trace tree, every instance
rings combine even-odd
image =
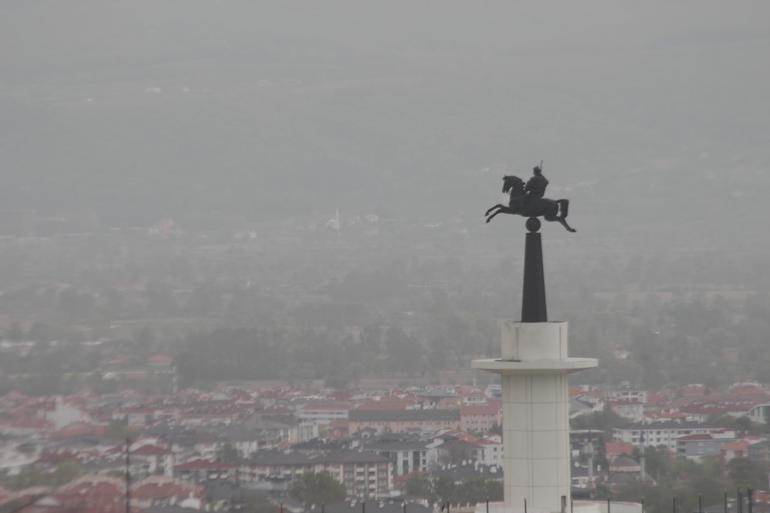
[[[453,502],[455,495],[455,485],[453,481],[448,478],[442,476],[438,478],[435,482],[434,487],[435,493],[437,497],[441,503],[449,502]]]
[[[645,461],[645,465],[647,474],[657,481],[663,481],[671,477],[671,472],[674,466],[669,452],[663,448],[647,447],[644,449]]]
[[[602,411],[592,413],[575,418],[571,423],[572,429],[595,429],[605,431],[612,431],[612,429],[626,425],[629,421],[617,415],[606,403]]]
[[[748,433],[752,427],[752,422],[750,418],[746,416],[742,416],[735,419],[735,428],[744,433]]]
[[[762,489],[765,483],[764,478],[766,475],[759,466],[748,458],[733,458],[728,464],[728,474],[735,487],[742,488]]]
[[[83,469],[81,464],[74,460],[60,462],[53,470],[47,470],[40,466],[35,464],[29,465],[23,468],[13,479],[10,484],[13,488],[22,489],[37,486],[60,486],[71,481],[83,473]]]
[[[406,491],[408,495],[419,498],[425,499],[432,502],[435,501],[436,496],[433,488],[433,484],[429,477],[422,474],[418,474],[407,481],[406,486]]]
[[[110,420],[105,435],[108,439],[124,441],[132,434],[128,426],[128,421],[126,417],[122,419],[114,419]]]
[[[275,513],[280,510],[279,506],[261,496],[257,497],[251,497],[245,500],[242,506],[244,508],[240,511],[244,513]]]
[[[291,488],[290,493],[293,497],[307,504],[324,504],[333,502],[344,499],[346,494],[344,486],[333,478],[329,473],[325,472],[319,473],[310,473],[304,474],[294,482]]]
[[[411,374],[418,370],[421,366],[424,353],[421,343],[415,338],[408,335],[401,326],[393,325],[388,328],[385,338],[385,345],[388,356],[388,360],[391,370],[404,371]]]
[[[455,499],[458,504],[474,504],[483,502],[487,500],[493,501],[502,499],[502,495],[503,489],[502,485],[499,481],[489,480],[481,478],[476,478],[465,481],[456,487]]]
[[[237,449],[230,443],[225,443],[218,449],[217,454],[217,460],[220,462],[230,464],[237,464],[240,460],[240,455]]]
[[[611,497],[611,491],[608,485],[604,483],[600,483],[596,485],[594,490],[593,495],[595,499],[607,499]]]
[[[434,497],[438,499],[441,504],[447,503],[454,504],[474,504],[486,501],[497,501],[503,499],[503,484],[499,481],[481,478],[475,478],[464,481],[460,483],[455,483],[450,479],[445,477],[441,477],[436,480],[434,488]]]

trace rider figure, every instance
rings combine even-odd
[[[533,175],[527,182],[525,188],[525,197],[529,199],[538,198],[543,198],[549,182],[542,174],[542,169],[537,165],[533,170]]]

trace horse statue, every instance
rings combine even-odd
[[[546,221],[557,221],[570,232],[577,232],[566,221],[570,200],[564,199],[553,200],[541,197],[527,195],[525,182],[517,176],[510,175],[503,177],[503,185],[502,192],[511,195],[508,206],[501,204],[495,205],[485,212],[487,224],[500,213],[519,215],[531,218],[543,216]],[[535,224],[539,226],[539,222]]]

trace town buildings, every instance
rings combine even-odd
[[[310,472],[326,472],[342,484],[350,500],[387,500],[404,495],[407,482],[417,476],[500,480],[504,448],[499,430],[500,401],[474,386],[442,387],[439,391],[391,388],[342,393],[320,388],[305,391],[281,383],[263,387],[229,385],[209,391],[184,390],[164,395],[127,392],[112,395],[84,394],[39,398],[13,392],[0,397],[0,468],[10,477],[33,467],[49,473],[72,464],[78,470],[70,486],[54,492],[34,486],[24,490],[0,489],[0,505],[42,497],[57,508],[50,513],[65,513],[85,507],[84,499],[100,505],[100,512],[117,513],[121,507],[122,481],[116,478],[125,471],[125,435],[131,435],[130,455],[135,511],[179,507],[195,510],[225,511],[256,494],[268,501],[287,496],[296,478]],[[770,442],[763,436],[752,436],[706,423],[697,408],[717,407],[726,413],[745,406],[746,418],[767,402],[756,389],[745,385],[728,390],[696,393],[636,392],[627,397],[598,387],[579,387],[570,392],[571,397],[591,405],[589,415],[602,412],[615,402],[646,399],[642,419],[609,431],[594,429],[573,430],[569,441],[573,460],[572,485],[576,493],[588,493],[599,484],[640,479],[644,468],[638,457],[640,448],[655,447],[695,461],[712,458],[720,462],[724,473],[734,458],[746,458],[760,465],[770,464]]]

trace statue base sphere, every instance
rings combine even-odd
[[[527,219],[526,224],[526,228],[531,232],[536,232],[540,229],[541,225],[541,222],[535,217],[531,217]]]

